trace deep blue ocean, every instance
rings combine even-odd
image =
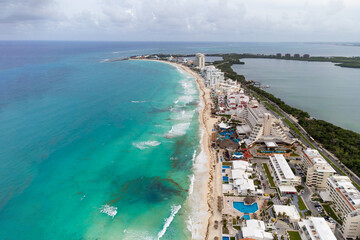
[[[232,43],[100,42],[0,42],[0,239],[188,239],[191,235],[189,223],[190,209],[186,204],[191,188],[194,161],[199,151],[200,132],[198,119],[199,97],[194,79],[172,66],[162,63],[139,61],[106,62],[102,60],[151,53],[220,53],[227,52],[270,53],[283,52],[325,55],[360,56],[360,47],[337,44],[299,43]]]

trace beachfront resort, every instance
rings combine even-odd
[[[292,240],[303,239],[315,240],[340,239],[360,239],[360,193],[347,176],[340,175],[332,166],[316,149],[312,149],[295,137],[294,133],[284,121],[281,115],[262,102],[259,98],[238,82],[225,77],[224,73],[206,61],[204,54],[196,54],[193,60],[183,57],[167,57],[162,59],[157,56],[137,57],[173,62],[189,67],[198,74],[207,90],[211,100],[210,107],[211,131],[209,135],[210,156],[212,168],[209,184],[211,189],[212,199],[209,203],[211,215],[206,234],[203,239],[225,240],[254,239],[288,239]]]

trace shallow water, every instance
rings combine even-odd
[[[0,229],[7,229],[0,232],[1,239],[42,239],[136,239],[140,238],[185,239],[190,235],[186,227],[187,215],[184,205],[188,194],[194,149],[198,149],[199,139],[197,112],[198,93],[194,79],[167,64],[151,62],[131,61],[108,63],[92,62],[86,58],[76,57],[57,62],[16,69],[5,70],[0,73],[4,80],[2,92],[8,94],[8,101],[3,101],[0,111],[1,149],[0,155],[1,169],[1,194]]]

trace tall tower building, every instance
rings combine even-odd
[[[270,136],[271,134],[272,121],[271,114],[268,113],[264,113],[264,117],[263,134],[265,136]]]
[[[203,70],[205,67],[205,55],[200,53],[197,53],[196,56],[196,63],[200,70]]]

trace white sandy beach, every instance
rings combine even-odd
[[[211,149],[211,133],[217,120],[216,118],[211,118],[211,109],[212,103],[210,95],[210,89],[205,87],[204,79],[197,73],[186,66],[179,64],[165,61],[159,61],[164,63],[170,64],[182,70],[196,79],[197,86],[200,92],[200,99],[202,103],[202,108],[199,112],[199,120],[201,124],[202,131],[201,144],[201,153],[198,154],[194,164],[194,176],[193,193],[189,195],[188,202],[190,208],[192,212],[189,221],[188,227],[192,234],[192,239],[200,240],[201,239],[214,239],[215,236],[221,238],[221,222],[222,216],[217,207],[217,200],[218,196],[222,196],[221,166],[221,162],[217,160],[217,153]],[[218,230],[214,228],[214,222],[218,220],[219,224]],[[144,59],[148,61],[158,61],[160,60],[150,60]]]
[[[196,204],[199,208],[193,208],[199,211],[206,211],[207,214],[198,213],[202,218],[198,220],[197,226],[193,232],[193,239],[214,239],[215,236],[221,237],[221,226],[220,222],[222,217],[221,213],[217,209],[217,197],[222,195],[221,174],[221,163],[217,161],[217,156],[215,151],[211,147],[211,134],[217,119],[215,118],[211,118],[211,109],[212,103],[210,95],[210,89],[206,88],[203,78],[197,73],[186,66],[174,63],[165,62],[179,67],[186,72],[191,75],[196,79],[197,85],[200,92],[200,96],[203,106],[199,113],[199,120],[202,126],[203,132],[201,140],[202,150],[206,160],[202,166],[206,168],[197,172],[195,168],[195,173],[194,192],[200,193],[199,199],[189,203],[192,204]],[[213,226],[216,219],[219,223],[219,227],[216,230]],[[200,175],[204,173],[205,177],[196,176],[196,174]],[[203,187],[207,185],[207,189]]]

